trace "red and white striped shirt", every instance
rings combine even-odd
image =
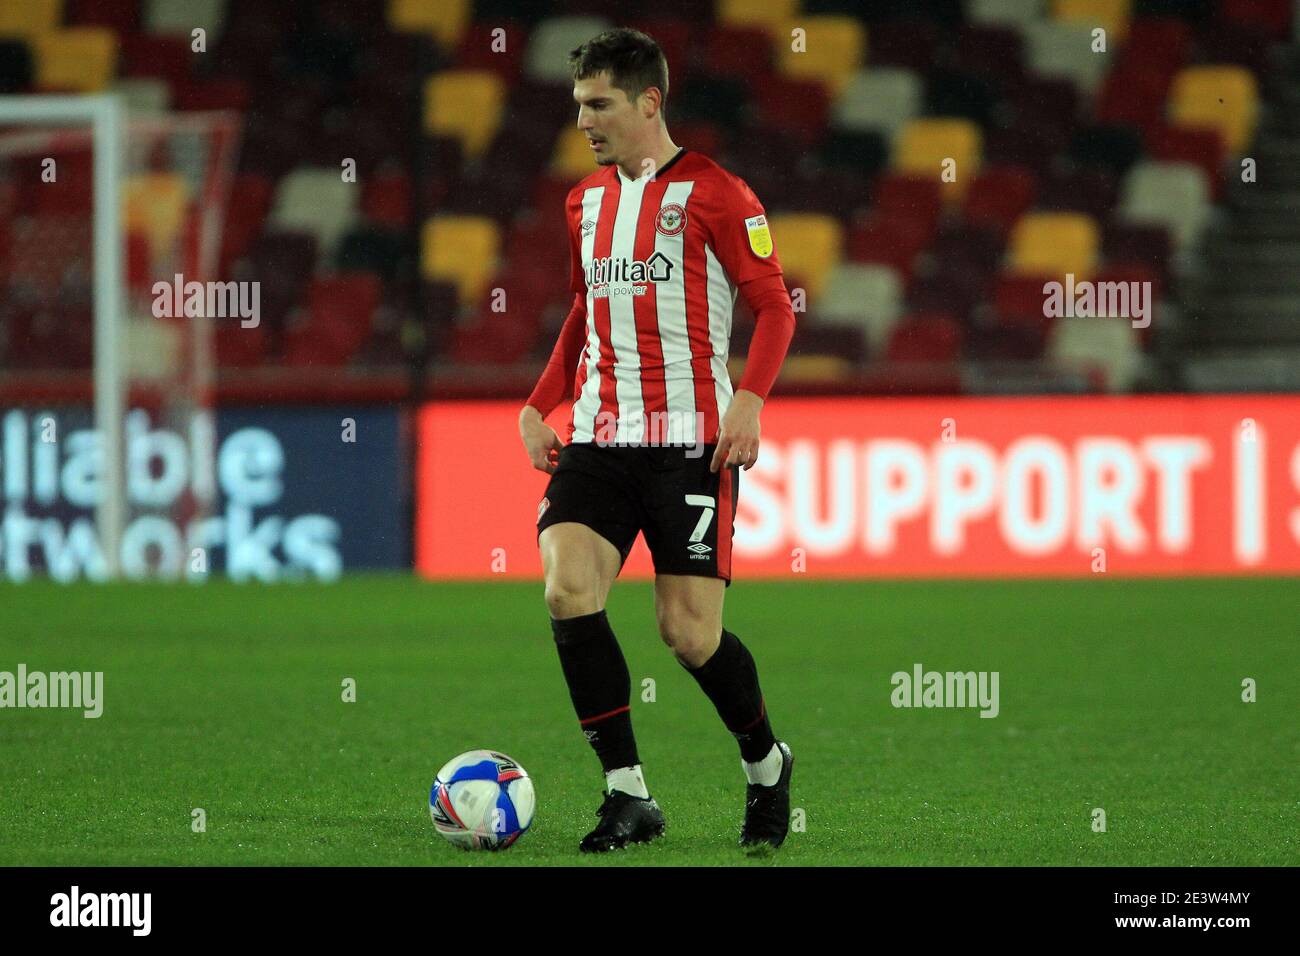
[[[651,177],[629,180],[617,165],[603,167],[576,185],[565,202],[571,248],[571,288],[576,296],[571,336],[577,345],[578,306],[585,305],[585,339],[576,366],[569,440],[576,442],[683,444],[714,441],[733,393],[727,367],[734,304],[740,284],[766,277],[780,281],[781,268],[761,204],[746,184],[706,157],[683,149]],[[530,402],[548,390],[543,376]],[[562,332],[556,356],[568,353]],[[785,356],[783,343],[775,365]],[[706,434],[696,435],[698,422]]]

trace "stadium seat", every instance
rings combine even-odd
[[[126,180],[123,189],[126,230],[145,236],[149,242],[151,258],[155,261],[167,261],[174,250],[185,220],[189,199],[187,183],[181,175],[170,173],[146,173],[132,176]]]
[[[31,50],[27,43],[20,39],[8,39],[0,38],[0,94],[26,93],[32,85],[35,73]]]
[[[122,96],[128,110],[139,115],[155,115],[166,112],[170,106],[172,88],[167,82],[154,78],[139,77],[117,80],[110,90]]]
[[[1121,41],[1127,36],[1131,9],[1131,0],[1053,0],[1052,11],[1054,18],[1059,21],[1081,24],[1089,28],[1100,27],[1106,30],[1107,40],[1107,49],[1111,50],[1111,45]]]
[[[1151,65],[1144,60],[1133,62],[1126,58],[1120,65],[1108,72],[1098,96],[1096,115],[1100,122],[1113,126],[1127,125],[1146,131],[1163,122],[1167,94],[1172,75],[1168,68],[1160,64]]]
[[[910,121],[899,130],[895,143],[894,168],[901,172],[940,182],[943,195],[949,201],[958,201],[965,193],[971,181],[978,173],[981,156],[981,136],[979,128],[969,120],[954,118],[925,118]],[[945,162],[950,159],[956,161],[952,180],[947,182],[942,179],[945,169]]]
[[[1080,367],[1099,372],[1105,390],[1113,392],[1128,391],[1142,368],[1142,358],[1137,331],[1130,322],[1123,319],[1076,317],[1066,317],[1056,320],[1049,335],[1046,347],[1046,357],[1067,367]]]
[[[78,27],[40,35],[32,41],[35,53],[37,86],[44,91],[69,91],[81,93],[99,92],[107,88],[116,71],[118,51],[116,39],[111,30],[95,27]]]
[[[525,60],[525,74],[535,82],[571,86],[571,72],[567,60],[570,52],[600,33],[610,28],[614,25],[602,17],[586,16],[548,18],[540,23],[529,37]]]
[[[1073,273],[1078,280],[1090,276],[1097,262],[1100,239],[1097,223],[1087,215],[1071,212],[1031,212],[1022,217],[1014,227],[1010,236],[1008,258],[1011,271],[1018,274],[1044,275],[1057,279],[1067,273]]]
[[[850,326],[863,330],[870,350],[874,355],[883,350],[902,311],[903,301],[903,281],[898,272],[887,265],[875,264],[844,263],[835,268],[828,278],[824,293],[813,301],[815,315],[824,323]]]
[[[7,2],[0,5],[0,37],[32,38],[58,30],[63,16],[63,0],[20,0],[20,2]]]
[[[547,172],[552,176],[565,180],[570,188],[578,181],[596,171],[592,150],[584,133],[574,127],[567,127],[558,134]]]
[[[1022,36],[1016,28],[997,24],[975,25],[967,24],[959,29],[956,47],[956,65],[966,74],[986,78],[1005,91],[1023,82],[1024,66],[1024,45]]]
[[[781,367],[777,382],[783,385],[829,385],[846,381],[852,377],[853,363],[841,356],[819,355],[800,355],[792,354],[787,356]]]
[[[66,21],[69,25],[80,26],[97,26],[109,28],[120,36],[134,32],[139,26],[140,15],[139,0],[69,0]]]
[[[946,363],[959,360],[962,344],[962,328],[950,315],[939,313],[918,313],[906,317],[895,328],[890,338],[886,358],[892,362],[925,362]]]
[[[321,255],[327,257],[332,255],[340,238],[356,220],[359,201],[360,186],[355,183],[343,182],[339,168],[320,168],[303,167],[294,170],[278,183],[269,220],[271,226],[280,230],[306,232],[316,238]]]
[[[1032,172],[1024,167],[1010,166],[989,166],[981,170],[972,183],[963,206],[964,219],[970,224],[995,227],[1004,234],[1010,231],[1016,221],[1033,205],[1037,192],[1037,182]]]
[[[143,20],[146,31],[156,35],[176,35],[190,38],[194,29],[201,28],[205,30],[207,49],[213,49],[221,35],[225,23],[227,0],[144,0]]]
[[[1139,264],[1151,270],[1161,285],[1167,285],[1169,277],[1169,261],[1171,253],[1171,241],[1166,228],[1156,225],[1134,225],[1112,220],[1108,225],[1104,240],[1104,252],[1108,261]]]
[[[1046,298],[1043,288],[1047,281],[1062,281],[1047,275],[1018,275],[1005,273],[998,277],[993,294],[993,309],[997,324],[1003,328],[1026,327],[1045,331],[1055,321],[1044,313]]]
[[[485,152],[498,132],[506,104],[505,84],[499,75],[488,71],[448,71],[434,74],[426,80],[424,88],[424,129],[428,134],[453,136],[460,141],[467,156],[478,157]]]
[[[1118,216],[1127,223],[1165,226],[1179,251],[1195,245],[1210,215],[1209,198],[1210,191],[1203,170],[1191,164],[1180,162],[1143,162],[1134,166],[1123,182]]]
[[[1064,171],[1049,177],[1041,184],[1037,205],[1039,211],[1066,211],[1081,212],[1099,221],[1105,219],[1114,207],[1117,194],[1117,182],[1105,169],[1084,167]]]
[[[527,44],[527,33],[520,23],[512,21],[503,22],[478,20],[467,24],[459,43],[455,58],[455,69],[476,71],[487,70],[497,73],[508,85],[518,81],[523,69],[523,54]],[[498,30],[502,31],[501,43],[496,42]]]
[[[1039,19],[1043,14],[1043,0],[971,0],[967,5],[967,14],[971,21],[978,23],[1014,25],[1018,27],[1031,21]]]
[[[1028,68],[1041,76],[1065,78],[1071,81],[1083,92],[1090,95],[1097,89],[1111,60],[1109,52],[1105,54],[1093,52],[1092,28],[1080,23],[1045,20],[1029,23],[1024,26]],[[1107,50],[1113,49],[1108,39]]]
[[[876,68],[856,70],[832,104],[832,121],[836,127],[857,131],[880,131],[892,139],[895,131],[920,113],[923,96],[922,82],[911,70],[891,68]]]
[[[776,76],[759,86],[755,98],[760,124],[773,134],[791,139],[803,149],[811,149],[825,136],[829,111],[829,99],[824,84],[814,80],[801,80]]]
[[[421,240],[421,275],[429,280],[446,280],[456,284],[461,303],[477,304],[496,268],[500,245],[499,231],[496,223],[484,217],[447,215],[436,215],[424,224]]]
[[[1148,139],[1148,151],[1153,159],[1168,162],[1186,162],[1197,166],[1204,172],[1213,201],[1218,199],[1223,187],[1223,150],[1222,139],[1218,131],[1207,128],[1157,126],[1151,130]]]
[[[782,267],[786,274],[800,277],[806,282],[809,299],[818,300],[826,280],[842,258],[843,242],[843,228],[837,219],[824,215],[800,213],[769,215],[770,226]]]
[[[706,28],[704,60],[708,67],[707,75],[696,76],[678,89],[690,87],[701,102],[693,114],[697,118],[715,118],[725,121],[725,116],[703,111],[715,86],[721,86],[723,95],[730,101],[736,98],[730,94],[730,87],[737,86],[742,95],[741,106],[747,97],[751,87],[768,81],[775,72],[774,49],[773,39],[763,26],[746,23],[717,23]]]
[[[1122,54],[1122,64],[1130,59],[1164,69],[1170,76],[1186,64],[1192,43],[1191,30],[1186,20],[1175,17],[1140,17],[1132,21]]]
[[[916,257],[929,241],[931,233],[924,225],[906,218],[890,218],[874,215],[851,227],[846,240],[845,255],[849,261],[863,263],[878,263],[890,266],[898,272],[905,287],[910,283]]]
[[[941,185],[936,177],[899,174],[882,174],[875,184],[875,211],[884,220],[907,220],[924,232],[926,245],[934,234],[942,207]]]
[[[367,273],[354,273],[346,275],[322,276],[312,280],[307,290],[306,320],[286,332],[284,356],[287,365],[343,366],[361,346],[372,331],[374,314],[380,300],[381,284],[377,276]]]
[[[867,34],[861,23],[854,17],[823,15],[802,15],[786,23],[786,28],[774,40],[779,70],[789,78],[822,82],[832,96],[839,94],[848,84],[855,71],[862,65],[866,54]],[[805,44],[801,50],[795,50],[791,35],[794,29],[803,29]]]
[[[941,34],[938,24],[924,17],[904,17],[894,19],[877,19],[870,24],[868,39],[868,61],[874,67],[904,68],[923,76],[941,57]]]
[[[1229,155],[1240,155],[1253,140],[1259,110],[1258,97],[1254,76],[1246,69],[1236,66],[1197,66],[1183,70],[1175,76],[1170,93],[1168,115],[1173,126],[1209,128],[1219,132]]]
[[[440,0],[436,3],[431,3],[426,0],[389,0],[387,12],[387,22],[396,32],[429,34],[447,50],[455,50],[473,17],[473,0]]]
[[[787,22],[801,15],[799,0],[766,0],[762,3],[755,3],[750,0],[715,0],[714,18],[720,23],[729,24],[751,24],[764,26],[774,37],[780,35]]]
[[[123,75],[127,77],[145,77],[165,80],[174,91],[188,82],[192,54],[189,42],[182,38],[170,36],[153,36],[141,33],[124,37],[122,47]]]

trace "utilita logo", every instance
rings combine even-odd
[[[662,252],[656,252],[645,260],[632,260],[610,256],[593,258],[585,271],[587,285],[597,295],[602,295],[599,287],[615,286],[604,291],[603,295],[618,294],[644,295],[644,286],[635,286],[630,289],[617,287],[630,283],[657,283],[670,281],[673,267],[672,261]]]

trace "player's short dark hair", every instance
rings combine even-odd
[[[626,28],[618,28],[601,33],[572,51],[568,57],[574,80],[587,79],[603,72],[609,71],[611,85],[625,92],[632,101],[651,86],[661,91],[661,109],[667,98],[669,87],[668,65],[662,50],[654,39],[642,32]]]

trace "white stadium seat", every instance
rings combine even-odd
[[[832,109],[832,124],[851,131],[880,131],[891,139],[895,131],[909,120],[920,114],[923,104],[923,90],[921,81],[915,73],[907,69],[878,68],[856,70],[849,83],[834,103]]]
[[[571,73],[567,61],[569,53],[598,34],[612,27],[611,22],[599,17],[574,16],[550,18],[540,23],[530,36],[526,53],[525,70],[528,77],[538,82],[567,84],[571,83]]]
[[[269,219],[271,225],[281,230],[308,232],[316,237],[323,262],[331,257],[340,238],[356,221],[361,187],[355,183],[343,182],[339,168],[301,167],[292,171],[278,184]]]
[[[903,302],[903,282],[897,271],[889,266],[878,264],[842,263],[832,271],[822,295],[812,306],[818,318],[826,323],[858,327],[864,331],[872,355],[884,350],[891,334],[901,315]]]
[[[1130,322],[1122,319],[1086,317],[1066,317],[1057,319],[1052,329],[1046,351],[1048,358],[1070,368],[1099,368],[1104,372],[1106,390],[1113,392],[1123,392],[1129,390],[1142,367],[1143,359],[1137,331]]]
[[[1195,245],[1211,213],[1209,189],[1203,169],[1190,163],[1174,162],[1139,162],[1130,169],[1123,183],[1119,212],[1120,218],[1130,223],[1160,225],[1167,227],[1180,252]]]

